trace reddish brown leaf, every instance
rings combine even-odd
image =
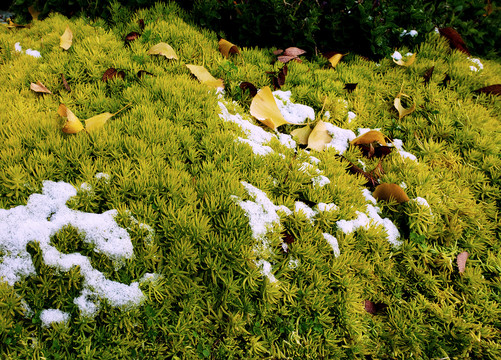
[[[470,55],[470,54],[464,41],[459,33],[454,29],[450,27],[445,27],[447,28],[441,28],[439,29],[439,33],[443,36],[448,39],[449,42],[452,49],[456,49],[468,55]]]
[[[280,87],[284,85],[285,83],[285,78],[287,74],[287,65],[284,65],[280,71],[279,72],[277,76],[278,83]]]
[[[284,51],[282,49],[278,49],[274,51],[273,52],[274,55],[279,55],[283,53]]]
[[[492,85],[475,90],[475,92],[488,94],[497,95],[501,95],[501,84],[494,84],[496,85]]]
[[[457,263],[458,269],[461,274],[465,272],[466,263],[469,253],[466,251],[464,251],[457,255]]]
[[[139,70],[137,74],[137,75],[140,79],[143,75],[148,75],[155,76],[155,75],[147,71],[143,70]]]
[[[61,73],[61,76],[63,84],[65,88],[68,92],[71,92],[71,89],[63,73]]]
[[[116,72],[118,71],[114,68],[110,68],[106,70],[102,77],[102,81],[106,82],[111,79],[118,77],[124,79],[125,75],[124,71],[122,71]]]
[[[369,300],[365,300],[364,303],[364,307],[367,312],[373,315],[375,315],[379,313],[389,306],[383,303],[375,303]]]
[[[283,241],[288,244],[291,244],[295,242],[295,240],[294,236],[287,231],[286,231],[282,233],[283,237]]]
[[[278,61],[283,62],[281,63],[286,63],[294,59],[298,59],[297,56],[283,55],[278,57]]]
[[[139,27],[140,25],[141,30],[144,30],[145,26],[145,24],[143,19],[139,19],[138,21]]]
[[[358,84],[359,83],[347,83],[344,85],[344,89],[348,91],[349,93],[353,92],[356,88]]]
[[[239,86],[243,91],[248,90],[252,98],[253,97],[257,94],[257,89],[252,83],[248,82],[241,82]]]
[[[284,50],[283,55],[288,56],[296,57],[306,53],[306,51],[298,48],[296,47],[290,47]]]
[[[364,176],[367,181],[365,185],[371,187],[376,187],[378,184],[378,179],[375,177],[369,172],[367,172],[361,169],[361,168],[354,164],[350,161],[343,157],[341,158],[345,160],[349,163],[348,170],[349,172],[353,174],[359,174],[363,176]]]
[[[125,36],[125,40],[129,42],[136,40],[140,35],[139,33],[135,32],[131,32]]]
[[[434,70],[434,66],[433,66],[427,70],[424,74],[423,76],[424,80],[424,84],[428,84],[428,83],[432,76]]]
[[[357,146],[359,147],[362,152],[363,156],[364,156],[370,159],[373,158],[382,158],[391,153],[392,149],[392,147],[384,146],[373,146],[372,144],[366,145],[368,144],[358,144]],[[371,150],[371,145],[372,147],[373,150]]]

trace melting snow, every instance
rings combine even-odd
[[[296,200],[295,205],[294,212],[297,213],[301,213],[311,222],[309,223],[313,223],[313,219],[314,217],[317,213],[307,205],[304,203]]]
[[[328,147],[334,147],[338,152],[341,156],[349,147],[349,142],[356,138],[355,134],[353,131],[340,128],[330,123],[325,123],[326,128],[328,132],[332,137],[332,141],[325,146]]]
[[[298,124],[303,124],[308,120],[306,119],[314,120],[315,116],[314,109],[310,107],[305,105],[292,103],[290,100],[291,95],[291,91],[282,91],[278,90],[273,92],[274,97],[278,107],[282,115],[289,123]]]
[[[417,162],[417,157],[414,155],[410,153],[403,150],[403,144],[402,140],[398,139],[393,139],[392,144],[387,145],[390,146],[395,146],[395,147],[399,153],[402,158],[407,158],[409,159]]]
[[[37,58],[41,57],[41,55],[39,51],[30,49],[27,49],[25,52],[26,54],[34,57]],[[14,47],[15,47],[16,52],[22,52],[22,48],[20,44],[20,42],[16,42]]]
[[[330,179],[327,177],[323,175],[320,175],[312,178],[312,182],[314,186],[322,187],[330,183]]]
[[[40,318],[42,322],[42,326],[44,327],[48,327],[52,325],[52,323],[56,323],[67,322],[69,319],[69,314],[60,310],[56,309],[45,309],[47,310],[43,310],[40,314]]]
[[[337,258],[340,254],[340,251],[337,239],[333,236],[327,233],[323,233],[323,236],[326,241],[330,244],[333,250],[335,258],[336,256]]]

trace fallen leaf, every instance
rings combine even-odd
[[[306,51],[302,49],[295,47],[290,47],[284,50],[283,55],[287,56],[291,56],[296,57],[306,53]]]
[[[427,70],[423,76],[425,85],[426,83],[427,85],[432,76],[434,70],[434,66],[433,66]]]
[[[337,53],[332,56],[328,58],[328,60],[333,68],[337,65],[344,55],[345,54]]]
[[[62,129],[62,131],[68,134],[74,134],[79,132],[83,130],[84,128],[81,122],[80,121],[72,111],[67,108],[64,104],[60,104],[57,112],[60,116],[68,118],[64,125]]]
[[[501,84],[494,84],[496,85],[492,85],[475,90],[475,92],[480,93],[490,94],[495,95],[501,95]]]
[[[143,75],[148,75],[155,76],[155,75],[147,71],[143,70],[139,70],[137,74],[137,75],[140,79]]]
[[[391,199],[395,199],[399,203],[409,201],[409,197],[407,196],[405,192],[399,185],[395,184],[387,183],[382,184],[378,185],[373,193],[374,198],[378,200],[383,200],[388,201]]]
[[[444,28],[439,28],[439,33],[446,38],[447,38],[452,49],[456,49],[468,55],[470,55],[469,51],[464,41],[461,36],[456,30],[451,27],[448,27]]]
[[[349,165],[347,170],[351,173],[354,174],[359,174],[363,176],[364,176],[367,181],[365,185],[370,187],[372,188],[376,187],[379,183],[378,182],[378,176],[375,175],[375,171],[377,167],[370,172],[367,172],[362,169],[347,159],[345,157],[341,156],[342,159],[348,162]],[[378,166],[381,164],[379,162]],[[381,167],[381,172],[382,170],[382,165]]]
[[[461,274],[465,272],[467,257],[468,259],[469,253],[466,251],[464,251],[457,255],[457,263],[458,269]]]
[[[143,29],[144,31],[145,25],[144,20],[142,19],[140,19],[137,21],[142,31]]]
[[[292,60],[295,59],[299,61],[301,60],[296,56],[284,55],[282,55],[278,57],[278,60],[283,63],[287,63]]]
[[[404,62],[403,58],[398,60],[397,60],[394,58],[392,58],[394,62],[398,65],[402,66],[407,67],[413,64],[416,58],[416,53],[414,53],[408,58]]]
[[[26,27],[26,28],[30,27],[31,24],[23,25],[17,24],[13,22],[10,18],[7,19],[8,23],[9,24],[1,24],[4,25],[9,29],[16,28],[22,28]]]
[[[153,46],[147,53],[149,55],[160,55],[164,56],[168,59],[173,59],[178,60],[178,58],[174,50],[169,44],[162,42]]]
[[[239,50],[236,45],[224,39],[220,39],[219,42],[219,50],[225,58],[228,58],[230,54],[240,54]]]
[[[32,17],[33,20],[38,20],[38,18],[41,12],[36,10],[32,4],[28,9],[29,12]]]
[[[31,83],[30,85],[30,89],[36,92],[41,93],[52,94],[52,92],[45,87],[40,81],[37,81],[37,83]]]
[[[325,149],[325,145],[331,142],[332,136],[328,132],[326,126],[324,122],[320,120],[317,123],[315,127],[311,132],[308,138],[308,148],[321,152]]]
[[[259,91],[253,99],[250,106],[250,114],[255,117],[265,125],[272,129],[276,129],[277,127],[288,123],[282,115],[277,105],[270,88],[266,86]]]
[[[108,113],[110,112],[106,112],[92,117],[86,120],[85,121],[85,130],[89,133],[99,129],[100,128],[104,126],[104,125],[114,114]]]
[[[241,82],[239,86],[243,91],[248,90],[252,98],[253,97],[258,93],[257,89],[252,83],[248,82]]]
[[[73,34],[68,24],[66,28],[66,29],[62,36],[60,38],[60,47],[64,49],[64,50],[68,50],[72,45]]]
[[[397,110],[399,114],[399,119],[400,119],[405,116],[412,113],[415,110],[416,106],[415,102],[408,108],[404,108],[401,101],[401,97],[405,97],[409,99],[411,99],[411,97],[405,94],[401,93],[398,93],[394,101],[394,106]]]
[[[287,231],[286,231],[282,233],[283,235],[283,241],[289,245],[295,242],[295,240],[294,236]]]
[[[131,42],[137,39],[140,35],[139,33],[135,32],[131,32],[125,36],[125,40],[129,42]]]
[[[448,74],[446,74],[441,84],[441,86],[447,87],[450,84],[451,78]]]
[[[273,54],[277,56],[283,53],[283,50],[281,49],[276,49],[278,50],[275,50],[274,49]]]
[[[308,140],[310,135],[312,131],[312,130],[309,125],[296,129],[291,132],[291,135],[297,138],[297,142],[302,145],[308,145]]]
[[[349,93],[353,92],[356,88],[358,84],[359,83],[347,83],[344,85],[344,89],[348,91]]]
[[[374,148],[373,144],[368,144],[370,145],[358,145],[358,146],[362,152],[363,156],[364,156],[370,159],[373,158],[381,158],[391,153],[393,148],[394,147],[384,146],[375,146]]]
[[[221,79],[216,79],[202,66],[187,64],[186,65],[191,72],[201,83],[205,84],[210,87],[217,88],[224,88],[223,80]]]
[[[350,143],[354,145],[365,145],[367,144],[378,143],[382,145],[386,146],[387,144],[385,140],[385,136],[379,131],[375,130],[370,130],[351,141]]]
[[[114,68],[110,68],[106,70],[102,77],[102,81],[106,82],[111,79],[119,77],[122,79],[126,78],[125,77],[125,75],[124,71],[118,71]]]
[[[389,306],[383,303],[375,303],[369,300],[365,300],[364,303],[364,307],[367,312],[373,315],[375,315],[382,311],[383,310]]]
[[[61,73],[61,77],[63,82],[63,84],[65,88],[68,92],[71,92],[71,89],[63,73]]]

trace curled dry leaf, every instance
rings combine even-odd
[[[404,61],[403,59],[395,60],[395,58],[392,58],[394,62],[398,65],[402,66],[407,67],[413,64],[416,58],[416,53],[413,53],[408,59]]]
[[[106,82],[111,79],[119,77],[122,79],[126,78],[125,77],[125,75],[124,71],[118,71],[114,68],[110,68],[106,70],[102,77],[102,81]]]
[[[205,84],[210,87],[217,88],[224,88],[223,80],[221,79],[215,79],[208,71],[205,67],[196,65],[189,64],[185,64],[191,72],[201,83]]]
[[[61,76],[63,84],[65,88],[68,92],[71,92],[71,89],[63,73],[61,73]]]
[[[219,50],[225,58],[228,58],[230,54],[238,54],[240,53],[238,47],[232,43],[224,39],[220,39],[219,42]]]
[[[73,34],[68,24],[66,28],[66,29],[62,36],[60,38],[60,47],[64,49],[64,50],[68,50],[71,46],[72,44]]]
[[[423,76],[424,80],[424,84],[428,84],[430,79],[431,79],[434,69],[434,66],[433,66],[427,70],[424,74]]]
[[[383,303],[375,303],[369,300],[365,300],[364,303],[364,307],[367,312],[373,315],[375,315],[377,314],[389,306]]]
[[[291,135],[297,138],[297,142],[302,145],[308,145],[308,140],[312,130],[309,125],[306,125],[306,126],[296,129],[291,132]]]
[[[308,148],[321,152],[325,149],[325,145],[332,141],[332,137],[327,130],[326,126],[324,122],[320,120],[317,123],[315,127],[311,132],[308,138]]]
[[[351,144],[356,145],[363,145],[375,143],[378,143],[382,145],[386,146],[387,144],[385,140],[385,136],[379,131],[375,130],[370,130],[351,141]]]
[[[306,51],[302,49],[295,47],[290,47],[284,50],[283,55],[287,56],[291,56],[296,57],[306,53]]]
[[[296,56],[284,55],[282,55],[278,57],[278,61],[282,62],[283,63],[287,63],[292,60],[294,59],[300,62],[300,59]]]
[[[263,87],[254,97],[251,103],[250,108],[250,114],[256,118],[264,124],[272,129],[276,129],[277,127],[288,123],[282,115],[277,105],[270,88],[268,87]]]
[[[276,49],[278,50],[274,50],[273,53],[273,54],[277,56],[283,53],[285,51],[281,49]]]
[[[348,91],[349,93],[353,92],[356,88],[358,84],[359,83],[347,83],[344,85],[344,89]]]
[[[145,75],[148,75],[155,76],[155,75],[147,71],[143,70],[139,70],[137,74],[138,77],[140,78]]]
[[[81,122],[80,121],[72,111],[67,108],[64,104],[60,104],[58,110],[58,114],[63,117],[66,117],[67,119],[62,129],[62,131],[68,134],[74,134],[79,132],[83,130],[84,128]]]
[[[243,91],[248,90],[252,98],[253,97],[258,93],[257,89],[252,83],[248,82],[241,82],[239,86]]]
[[[334,54],[328,58],[328,60],[333,68],[336,67],[336,66],[345,54],[337,53]]]
[[[468,259],[469,253],[466,251],[464,251],[457,255],[457,263],[458,269],[461,274],[465,272],[467,257]]]
[[[131,32],[125,36],[125,40],[128,42],[131,42],[137,39],[140,35],[139,33],[135,32]]]
[[[456,49],[468,55],[470,55],[469,50],[468,50],[466,45],[460,34],[454,29],[450,27],[445,27],[447,28],[439,28],[439,33],[446,38],[447,38],[452,49]]]
[[[174,50],[169,44],[162,42],[153,46],[147,53],[149,55],[160,55],[164,56],[168,59],[173,59],[178,60],[178,58]]]
[[[40,81],[37,81],[37,83],[31,83],[30,85],[30,89],[38,93],[42,93],[51,94],[53,93],[45,87]]]
[[[501,84],[494,84],[496,85],[492,85],[488,86],[475,90],[475,92],[480,93],[490,94],[495,95],[501,95]]]
[[[393,147],[385,146],[373,146],[373,144],[368,144],[370,145],[358,145],[358,146],[362,152],[363,156],[364,156],[370,159],[373,158],[382,158],[392,152]]]
[[[409,201],[409,197],[407,196],[405,192],[399,185],[395,184],[387,183],[382,184],[378,185],[373,193],[374,198],[378,200],[383,200],[388,201],[391,199],[395,199],[399,203]]]
[[[397,110],[399,114],[399,119],[400,119],[407,115],[412,113],[415,110],[416,106],[415,102],[408,108],[404,108],[401,101],[401,98],[404,97],[411,99],[411,97],[405,94],[401,93],[398,93],[394,101],[394,106]]]

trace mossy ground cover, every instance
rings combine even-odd
[[[12,285],[0,282],[0,354],[5,359],[36,358],[58,359],[175,358],[251,359],[356,358],[476,358],[501,358],[501,259],[499,222],[501,159],[501,102],[498,97],[473,92],[476,88],[501,83],[501,64],[484,60],[482,71],[470,71],[471,61],[462,53],[450,51],[447,42],[433,33],[416,51],[418,60],[409,67],[399,67],[388,58],[377,64],[351,54],[333,70],[322,58],[289,63],[284,90],[291,90],[294,102],[312,106],[319,119],[329,110],[331,123],[344,129],[377,128],[389,138],[399,138],[418,161],[403,159],[395,150],[384,159],[381,182],[404,184],[410,198],[424,197],[429,205],[378,201],[383,217],[390,219],[400,231],[401,246],[393,247],[381,225],[344,233],[339,227],[339,220],[354,220],[367,204],[362,194],[366,178],[347,173],[347,164],[334,149],[309,153],[320,160],[318,167],[331,183],[317,187],[301,166],[309,156],[302,147],[286,148],[274,139],[269,145],[276,151],[266,156],[255,155],[247,144],[236,140],[243,130],[219,117],[221,100],[232,111],[249,119],[249,97],[238,87],[241,81],[250,81],[259,88],[270,85],[269,72],[282,67],[268,49],[241,49],[241,54],[226,60],[218,51],[218,38],[209,31],[194,28],[179,18],[176,6],[162,5],[132,14],[116,9],[114,25],[54,15],[26,29],[0,29],[0,84],[3,96],[0,106],[0,209],[25,206],[30,195],[41,192],[44,180],[65,181],[79,189],[67,205],[73,209],[98,214],[116,208],[116,221],[129,232],[135,255],[119,267],[87,243],[76,229],[67,226],[51,237],[51,244],[64,253],[81,253],[109,279],[126,284],[138,282],[144,297],[139,306],[117,307],[104,298],[95,317],[83,316],[74,301],[84,287],[79,267],[66,271],[45,264],[40,245],[33,241],[27,246],[37,272]],[[236,199],[253,200],[243,183],[260,188],[274,204],[294,209],[297,200],[307,204],[335,203],[336,211],[320,212],[312,222],[302,212],[280,213],[281,221],[267,230],[268,252],[259,253],[247,215]],[[62,102],[81,119],[127,107],[96,132],[70,135],[61,132],[64,121],[56,112]],[[202,65],[226,82],[224,99],[192,77],[185,64]],[[399,91],[412,96],[417,110],[399,120],[392,103]],[[68,321],[45,326],[39,317],[44,309],[59,309],[71,315]],[[180,60],[146,55],[149,48],[162,41],[171,44]],[[371,170],[378,161],[365,159],[357,148],[351,146],[343,156],[355,163],[361,159]],[[59,47],[59,39],[68,24],[74,33],[73,46],[66,52]],[[272,283],[255,263],[259,257],[266,257],[277,281]],[[40,95],[30,90],[30,82],[42,81],[55,95]],[[137,20],[143,19],[146,26],[137,40],[125,45],[123,35],[140,30]],[[102,74],[111,67],[124,71],[125,77],[102,82]],[[466,250],[469,254],[464,274],[457,271],[456,256]],[[14,50],[16,43],[41,52],[39,59]],[[338,239],[340,254],[336,256],[323,234],[330,233]],[[423,84],[422,74],[433,65],[435,70],[429,84]],[[374,315],[363,308],[367,299],[379,309]],[[286,253],[281,246],[286,233],[293,238]],[[359,83],[353,92],[345,91],[344,83]],[[59,74],[64,74],[72,90],[67,92]],[[140,281],[145,274],[159,274],[150,281]],[[287,124],[280,131],[287,133],[296,127]],[[95,176],[101,173],[110,175],[107,181]],[[141,69],[154,75],[136,76]],[[446,73],[452,81],[442,85]],[[350,122],[347,111],[357,114]],[[0,246],[2,259],[9,254]]]

